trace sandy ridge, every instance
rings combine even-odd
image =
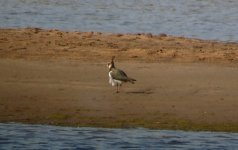
[[[26,28],[22,29],[0,29],[0,58],[11,58],[34,59],[55,59],[60,58],[72,60],[97,61],[104,61],[114,55],[120,60],[140,61],[155,62],[159,62],[163,61],[168,62],[204,62],[227,63],[237,63],[238,59],[238,44],[226,42],[210,41],[180,37],[169,36],[165,34],[156,35],[139,33],[137,34],[115,34],[95,32],[82,32],[76,31],[68,32],[57,30],[47,30],[36,28]]]

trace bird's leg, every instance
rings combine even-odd
[[[119,89],[118,91],[119,88],[118,87],[118,82],[117,84],[117,93],[119,93]]]

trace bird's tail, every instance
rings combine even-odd
[[[128,78],[128,81],[133,84],[134,84],[136,80],[132,78]]]

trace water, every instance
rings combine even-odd
[[[81,128],[65,127],[52,126],[40,125],[33,125],[10,123],[0,123],[0,149],[14,149],[19,150],[24,149],[58,149],[103,149],[159,149],[202,149],[200,150],[213,149],[221,150],[230,149],[237,149],[238,145],[238,133],[206,132],[189,132],[179,131],[157,130],[153,130],[141,128],[135,129],[121,129],[87,128],[79,127]]]
[[[105,32],[134,33],[149,32],[155,34],[164,33],[174,35],[207,39],[226,41],[238,41],[238,0],[152,0],[0,0],[0,27],[3,28],[33,27],[37,27],[49,29],[54,28],[64,30],[98,31]]]

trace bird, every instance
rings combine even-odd
[[[113,86],[117,86],[117,90],[116,93],[119,93],[119,85],[120,87],[123,83],[127,82],[131,82],[130,83],[134,84],[136,80],[127,76],[127,74],[122,70],[116,68],[114,62],[115,56],[112,56],[111,63],[110,61],[107,65],[109,70],[109,84],[111,84]]]

